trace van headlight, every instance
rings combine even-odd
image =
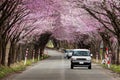
[[[90,59],[92,58],[87,58],[88,61],[92,60]]]
[[[76,58],[71,58],[71,60],[76,60]]]

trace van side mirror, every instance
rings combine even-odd
[[[93,55],[94,54],[90,54],[91,58]]]

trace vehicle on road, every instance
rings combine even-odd
[[[71,50],[73,51],[71,59],[71,69],[73,69],[75,67],[88,67],[88,69],[91,69],[91,58],[92,54],[90,54],[90,50],[86,49],[75,49]]]
[[[69,59],[70,58],[71,58],[73,51],[72,53],[72,49],[66,49],[65,52],[65,58]]]

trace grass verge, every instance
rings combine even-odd
[[[0,79],[4,78],[9,75],[13,73],[21,72],[21,71],[25,70],[27,66],[29,66],[33,64],[32,60],[27,60],[26,65],[24,65],[24,61],[19,62],[11,65],[10,67],[2,66],[0,68]],[[39,59],[41,60],[45,59],[49,57],[48,55],[44,55]],[[37,61],[39,60],[35,59],[34,63],[39,62]]]
[[[101,60],[97,60],[99,61],[97,63],[95,59],[92,60],[92,61],[97,64],[100,64],[103,68],[111,70],[116,73],[119,74],[120,74],[120,65],[111,64],[109,69],[107,64],[101,64]]]
[[[111,64],[109,69],[107,65],[108,64],[102,64],[103,67],[107,69],[111,70],[116,73],[119,74],[120,74],[120,65]]]

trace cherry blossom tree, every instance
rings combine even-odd
[[[0,64],[1,62],[4,66],[5,60],[6,47],[3,43],[7,45],[10,41],[10,49],[8,59],[8,65],[9,67],[11,63],[14,63],[19,54],[17,54],[18,49],[19,49],[24,46],[25,49],[31,46],[33,46],[31,51],[34,51],[33,49],[35,49],[35,57],[37,58],[39,49],[40,49],[40,53],[42,54],[49,39],[53,39],[57,44],[62,43],[66,44],[70,44],[72,43],[74,47],[82,48],[86,45],[89,45],[86,47],[90,48],[90,46],[93,46],[93,52],[97,52],[94,50],[99,50],[99,46],[102,39],[106,45],[106,46],[110,46],[115,44],[109,44],[113,41],[114,41],[118,44],[120,44],[120,36],[119,31],[120,33],[119,24],[119,5],[117,1],[111,0],[104,0],[100,1],[94,0],[96,1],[88,0],[16,0],[1,0],[0,5],[0,50],[1,50],[0,54],[0,58],[2,61],[0,60]],[[118,47],[118,51],[119,53],[119,45]],[[119,58],[117,57],[118,62]],[[14,60],[11,59],[14,58]]]
[[[16,23],[25,16],[26,16],[26,12],[25,14],[24,10],[25,12],[25,8],[19,6],[21,6],[21,0],[16,0],[18,1],[14,0],[1,0],[0,7],[0,13],[1,11],[0,16],[1,14],[0,19],[0,52],[1,50],[0,55],[1,59],[0,57],[0,64],[1,62],[4,66],[5,65],[6,47],[8,42],[10,38],[9,33]]]
[[[120,40],[119,42],[120,38],[119,40],[120,36],[119,37],[120,33],[119,35],[120,30],[119,27],[119,21],[120,23],[119,18],[120,14],[118,9],[119,7],[119,5],[120,1],[118,0],[100,0],[102,1],[97,0],[91,1],[93,0],[73,0],[77,5],[81,10],[81,8],[85,10],[87,13],[88,14],[93,18],[99,22],[101,28],[103,28],[109,31],[107,34],[110,35],[108,34],[112,35],[111,34],[115,36],[118,41],[118,45],[117,54],[116,56],[119,56],[119,48]],[[116,62],[118,65],[119,61],[119,57],[117,57],[117,62]],[[105,32],[104,36],[106,34]],[[109,45],[110,44],[106,45],[109,46]]]

